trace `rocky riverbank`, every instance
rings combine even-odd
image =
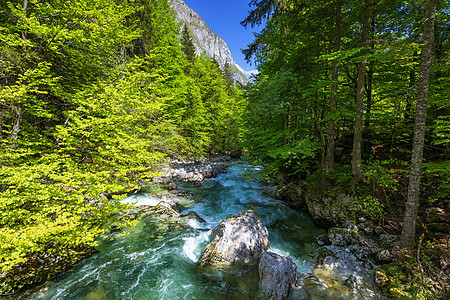
[[[173,181],[196,182],[200,182],[208,178],[212,178],[226,171],[226,167],[221,163],[208,161],[204,162],[200,162],[179,160],[170,160],[169,165],[161,170],[162,176],[153,179],[154,182],[170,180]]]
[[[267,230],[257,215],[249,210],[244,210],[238,214],[230,216],[221,222],[212,232],[212,242],[205,247],[199,260],[200,264],[224,265],[259,264],[259,279],[260,289],[265,298],[272,299],[386,299],[376,289],[376,274],[377,262],[384,262],[390,259],[389,252],[380,248],[373,240],[361,236],[356,225],[349,223],[347,228],[332,228],[325,234],[317,237],[317,242],[321,247],[315,251],[315,264],[311,273],[297,274],[297,267],[291,258],[278,255],[270,250]]]
[[[422,237],[417,252],[400,251],[399,242],[403,217],[394,215],[372,219],[370,215],[377,215],[377,202],[366,203],[323,181],[313,182],[301,181],[283,183],[264,193],[270,193],[295,208],[308,213],[317,225],[328,228],[328,233],[317,237],[317,242],[320,247],[315,254],[315,265],[312,273],[300,277],[298,286],[303,286],[307,290],[313,287],[314,292],[310,292],[309,297],[340,299],[383,299],[382,293],[388,294],[388,297],[412,297],[416,291],[426,285],[430,294],[450,294],[448,270],[450,269],[450,251],[448,247],[448,237],[450,225],[450,217],[443,209],[432,207],[420,212]],[[425,236],[430,241],[427,249],[421,245]],[[403,274],[410,272],[411,275]],[[427,270],[425,275],[425,265]]]
[[[59,251],[54,251],[55,247],[52,245],[45,245],[44,250],[40,252],[30,253],[26,261],[15,266],[6,272],[0,271],[0,295],[11,295],[31,285],[41,283],[51,278],[68,270],[74,265],[95,254],[96,250],[94,248],[81,245],[75,249],[67,249],[63,252]],[[142,206],[129,211],[125,215],[126,219],[135,219],[146,213],[157,213],[174,217],[181,217],[184,219],[195,219],[200,222],[204,221],[199,216],[192,212],[182,216],[183,206],[176,203],[168,201],[176,192],[178,188],[178,181],[190,182],[200,185],[204,179],[214,177],[226,171],[226,167],[222,164],[217,162],[202,162],[170,160],[168,166],[161,170],[162,176],[154,178],[151,182],[140,182],[141,186],[145,186],[149,184],[162,184],[164,188],[168,192],[154,195],[162,200],[157,206]],[[97,205],[96,199],[89,199],[89,203],[93,205]]]

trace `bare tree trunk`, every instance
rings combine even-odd
[[[11,141],[10,148],[14,148],[17,146],[14,141],[17,141],[17,137],[20,130],[20,126],[22,119],[22,112],[20,104],[16,103],[16,119],[10,134],[9,138]],[[24,0],[23,5],[23,11],[26,16],[27,11],[28,1],[28,0]],[[26,33],[22,31],[21,35],[23,40],[25,41],[26,39]],[[25,49],[25,46],[23,46],[23,49]],[[1,124],[0,126],[0,131],[1,129]]]
[[[336,133],[336,126],[335,121],[332,117],[328,123],[327,143],[326,156],[325,155],[324,170],[327,174],[334,166],[335,137]],[[335,59],[332,64],[332,78],[333,84],[331,90],[332,91],[330,101],[330,113],[332,116],[335,112],[337,107],[337,94],[338,90],[339,68],[339,60]],[[335,32],[333,46],[333,51],[336,52],[340,50],[341,34],[342,8],[342,2],[338,1],[336,9]]]
[[[27,12],[28,0],[24,0],[23,6],[23,10],[26,17]],[[22,32],[22,38],[25,42],[26,39],[26,35],[25,32]]]
[[[352,157],[352,172],[355,182],[360,182],[362,177],[361,170],[361,160],[362,128],[363,104],[365,84],[367,60],[365,57],[359,64],[357,80],[356,108],[356,112],[354,130],[354,135]],[[365,10],[363,23],[362,42],[362,47],[367,47],[368,43],[370,27],[371,5],[370,0],[365,0]],[[367,54],[368,50],[364,49],[361,54],[364,56]]]
[[[414,134],[410,174],[408,189],[408,194],[401,238],[401,247],[406,248],[413,248],[414,244],[416,220],[419,205],[420,181],[422,165],[424,141],[426,128],[426,121],[431,64],[432,62],[432,51],[434,36],[434,26],[436,14],[436,4],[435,0],[427,0],[425,6],[425,18],[423,38],[424,46],[423,44],[420,60],[420,75],[418,85],[418,90]]]
[[[18,134],[20,130],[20,126],[22,119],[22,113],[21,108],[18,104],[16,112],[16,120],[11,132],[10,137],[10,139],[12,142],[10,146],[10,148],[15,148],[17,145],[14,143],[17,139]]]
[[[4,112],[2,111],[0,111],[0,140],[3,140],[3,128],[4,116],[3,118]]]

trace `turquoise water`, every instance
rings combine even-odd
[[[99,253],[36,289],[27,299],[105,299],[109,300],[122,299],[252,299],[259,298],[257,266],[226,268],[220,269],[202,266],[196,263],[203,249],[209,241],[211,230],[223,219],[246,208],[251,208],[259,214],[264,225],[268,228],[272,251],[282,255],[292,257],[297,265],[299,273],[311,271],[311,256],[316,247],[313,237],[324,232],[315,226],[307,215],[289,208],[283,203],[260,193],[265,184],[251,178],[248,174],[257,173],[260,169],[242,162],[230,163],[226,173],[204,182],[200,189],[189,184],[182,185],[179,191],[189,191],[193,196],[186,197],[174,196],[170,200],[179,202],[189,208],[181,214],[194,211],[204,219],[204,223],[191,219],[166,217],[150,214],[143,217],[131,234],[111,240],[111,236],[103,237],[98,246]],[[138,193],[125,199],[138,205],[156,205],[160,200],[152,197],[145,193]]]

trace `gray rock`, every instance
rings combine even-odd
[[[49,246],[43,250],[30,253],[27,254],[26,261],[15,265],[9,270],[5,272],[0,271],[0,297],[8,294],[12,294],[23,288],[31,285],[45,282],[50,278],[58,274],[65,272],[81,261],[97,253],[95,248],[81,244],[81,245],[67,249],[67,248],[60,249]],[[17,297],[11,296],[15,299],[22,299],[21,297]]]
[[[171,194],[163,193],[165,194],[155,193],[148,193],[147,195],[150,197],[156,198],[165,201],[169,200],[172,196]]]
[[[357,232],[344,228],[330,228],[327,233],[316,238],[318,242],[319,246],[324,245],[329,245],[345,247],[349,249],[357,256],[361,259],[366,259],[372,256],[380,250],[376,243],[371,239],[363,237]]]
[[[307,206],[309,212],[314,222],[318,225],[324,227],[329,227],[334,226],[342,222],[341,217],[346,215],[347,211],[345,209],[347,203],[353,201],[352,197],[344,194],[339,195],[335,197],[324,197],[320,192],[314,191],[311,187],[305,194],[305,202]],[[339,207],[334,204],[336,203],[343,203]]]
[[[328,238],[328,235],[324,234],[320,235],[315,237],[316,242],[319,246],[330,245],[331,245],[331,244]]]
[[[155,211],[162,214],[168,215],[174,217],[178,217],[180,216],[180,212],[184,210],[185,209],[182,205],[177,203],[178,202],[171,201],[173,202],[159,202],[155,207]]]
[[[330,256],[333,257],[334,255],[334,253],[326,247],[322,247],[318,249],[317,249],[314,254],[314,257],[317,265],[323,265],[326,258]]]
[[[223,164],[215,162],[191,163],[185,163],[176,161],[172,161],[169,167],[161,171],[164,179],[160,179],[154,178],[153,180],[156,182],[162,182],[166,181],[177,180],[187,182],[200,182],[207,178],[212,178],[217,176],[217,175],[226,171],[226,168]]]
[[[179,189],[178,188],[177,184],[172,181],[168,183],[168,188],[170,191],[175,190]]]
[[[357,225],[359,229],[367,234],[369,234],[373,232],[375,228],[372,222],[368,221],[361,223]]]
[[[297,267],[292,258],[284,257],[271,252],[265,252],[262,256],[259,264],[260,286],[263,293],[267,299],[286,299],[288,296],[292,285],[297,282]]]
[[[311,273],[305,273],[300,276],[298,281],[297,286],[303,287],[307,295],[307,299],[327,299],[329,295],[328,290],[329,292],[329,287],[325,282],[315,275]]]
[[[377,252],[376,252],[374,257],[375,261],[376,262],[380,264],[384,264],[389,263],[392,261],[392,256],[390,252],[391,251],[385,250],[381,250]]]
[[[287,299],[290,300],[308,300],[308,295],[306,289],[301,285],[302,286],[294,285],[296,286],[291,286],[290,292]]]
[[[307,210],[307,205],[305,201],[305,192],[303,188],[297,184],[293,183],[289,183],[287,184],[281,184],[277,186],[275,194],[275,198],[285,201],[288,205],[297,209],[302,210]]]
[[[360,286],[360,279],[354,275],[352,274],[345,280],[344,285],[348,287],[351,290],[355,290],[359,288]]]
[[[398,239],[396,235],[388,234],[381,234],[379,238],[379,242],[381,246],[386,247],[392,248],[393,247],[398,243]]]
[[[354,221],[349,220],[345,220],[343,224],[343,227],[346,229],[356,232],[360,231],[359,230],[358,226],[356,225]]]
[[[243,210],[238,214],[232,215],[225,220],[220,222],[212,231],[212,241],[204,249],[198,262],[207,263],[236,263],[247,264],[257,262],[269,247],[268,233],[267,229],[262,223],[258,215],[250,210]]]
[[[137,218],[146,214],[153,213],[154,211],[154,207],[149,205],[140,205],[142,206],[137,206],[136,208],[127,211],[124,217],[132,220],[137,219]]]
[[[316,263],[313,269],[313,272],[317,278],[323,282],[329,283],[329,287],[325,288],[321,282],[310,276],[309,278],[308,285],[304,284],[306,290],[310,299],[383,299],[376,291],[375,287],[373,270],[376,266],[372,260],[374,257],[377,262],[383,260],[388,260],[390,256],[389,252],[379,248],[377,244],[371,239],[361,236],[358,232],[344,228],[330,228],[326,234],[318,237],[319,244],[327,245],[316,250],[315,255],[315,259]]]
[[[215,34],[206,24],[200,16],[182,0],[171,0],[171,6],[176,10],[176,17],[179,22],[186,24],[192,34],[192,41],[196,49],[196,54],[200,55],[205,52],[208,57],[215,59],[222,68],[227,64],[230,66],[234,81],[244,85],[248,83],[248,80],[237,67],[235,62],[227,45],[223,39]]]
[[[207,222],[194,211],[191,211],[185,215],[181,216],[183,217],[190,218],[190,219],[194,219],[202,223],[203,223]]]
[[[377,235],[381,235],[381,234],[385,233],[385,231],[383,227],[382,226],[378,226],[374,228],[376,229],[374,230]]]

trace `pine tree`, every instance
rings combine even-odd
[[[192,40],[191,34],[189,29],[186,24],[184,24],[181,36],[181,43],[183,52],[186,56],[189,61],[192,61],[195,57],[196,50]]]

